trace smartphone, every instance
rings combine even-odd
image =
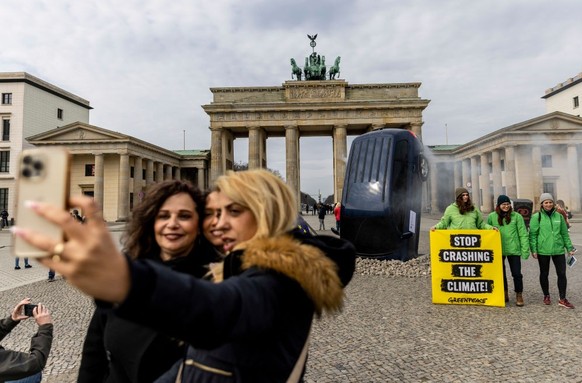
[[[25,201],[34,201],[53,204],[65,210],[69,196],[69,187],[71,155],[65,148],[34,148],[22,150],[19,160],[18,173],[16,185],[16,202],[15,223],[18,227],[30,229],[44,234],[54,238],[56,243],[64,240],[63,232],[61,228],[39,216],[29,208],[24,206]],[[49,253],[38,249],[15,235],[13,246],[13,255],[17,257],[31,257],[36,258],[50,255]]]
[[[32,317],[33,315],[33,309],[38,306],[35,304],[25,304],[23,307],[23,311],[25,316]]]

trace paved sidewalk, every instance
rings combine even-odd
[[[582,357],[582,263],[568,270],[568,298],[577,308],[571,311],[556,306],[557,291],[554,267],[550,273],[550,290],[553,300],[552,306],[544,306],[538,280],[538,266],[534,259],[523,261],[525,308],[516,308],[513,297],[506,308],[468,306],[432,305],[430,277],[409,278],[356,275],[346,290],[346,303],[343,313],[315,321],[310,342],[306,383],[374,382],[582,382],[582,365],[578,362]],[[8,253],[9,233],[0,231],[0,291],[0,315],[6,315],[23,296],[45,304],[52,310],[55,321],[55,339],[42,382],[61,383],[75,382],[79,365],[82,343],[93,308],[92,300],[77,291],[60,278],[54,283],[46,283],[46,271],[38,264],[31,269],[13,270],[13,260]],[[26,320],[1,342],[5,348],[27,351],[36,326],[32,320]],[[439,217],[422,217],[421,226],[420,253],[428,254],[428,229]],[[575,222],[570,234],[576,247],[582,249],[582,223]],[[316,230],[319,226],[317,217],[304,215],[306,219]],[[326,228],[331,228],[334,222],[332,215],[326,217]],[[115,236],[119,236],[120,226],[112,227]]]

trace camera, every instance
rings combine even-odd
[[[37,307],[37,305],[35,304],[25,304],[24,307],[24,315],[30,317],[34,316],[33,315],[33,309]]]

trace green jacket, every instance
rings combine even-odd
[[[528,232],[523,218],[519,213],[512,211],[510,215],[511,219],[509,225],[503,219],[503,224],[499,226],[497,212],[491,213],[488,217],[487,223],[498,228],[501,236],[502,250],[502,256],[521,256],[522,259],[528,259],[530,253],[529,248],[529,243]]]
[[[484,222],[481,212],[476,207],[473,211],[461,214],[456,203],[453,203],[447,207],[441,220],[435,225],[435,229],[492,229],[494,227]]]
[[[531,252],[541,255],[558,255],[563,254],[567,251],[573,251],[572,243],[568,233],[566,222],[561,214],[554,210],[549,217],[545,212],[538,212],[533,214],[530,220],[530,228],[529,239]]]

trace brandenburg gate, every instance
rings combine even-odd
[[[408,129],[422,138],[422,112],[430,101],[419,98],[418,91],[421,83],[359,84],[349,84],[344,80],[334,78],[339,71],[339,57],[329,71],[329,80],[326,76],[325,59],[313,52],[305,61],[305,79],[301,80],[302,70],[295,65],[295,60],[291,59],[293,74],[297,75],[297,80],[286,81],[281,86],[259,87],[231,87],[211,88],[213,98],[211,103],[202,106],[210,118],[211,146],[210,183],[234,166],[234,143],[235,138],[248,137],[248,168],[267,168],[266,141],[268,137],[285,137],[286,169],[285,179],[288,185],[296,192],[297,200],[300,201],[300,161],[299,140],[304,137],[329,136],[333,137],[333,154],[334,197],[337,202],[341,200],[347,156],[347,135],[361,135],[369,131],[386,127]],[[315,46],[314,38],[308,36],[312,41],[311,47]]]

